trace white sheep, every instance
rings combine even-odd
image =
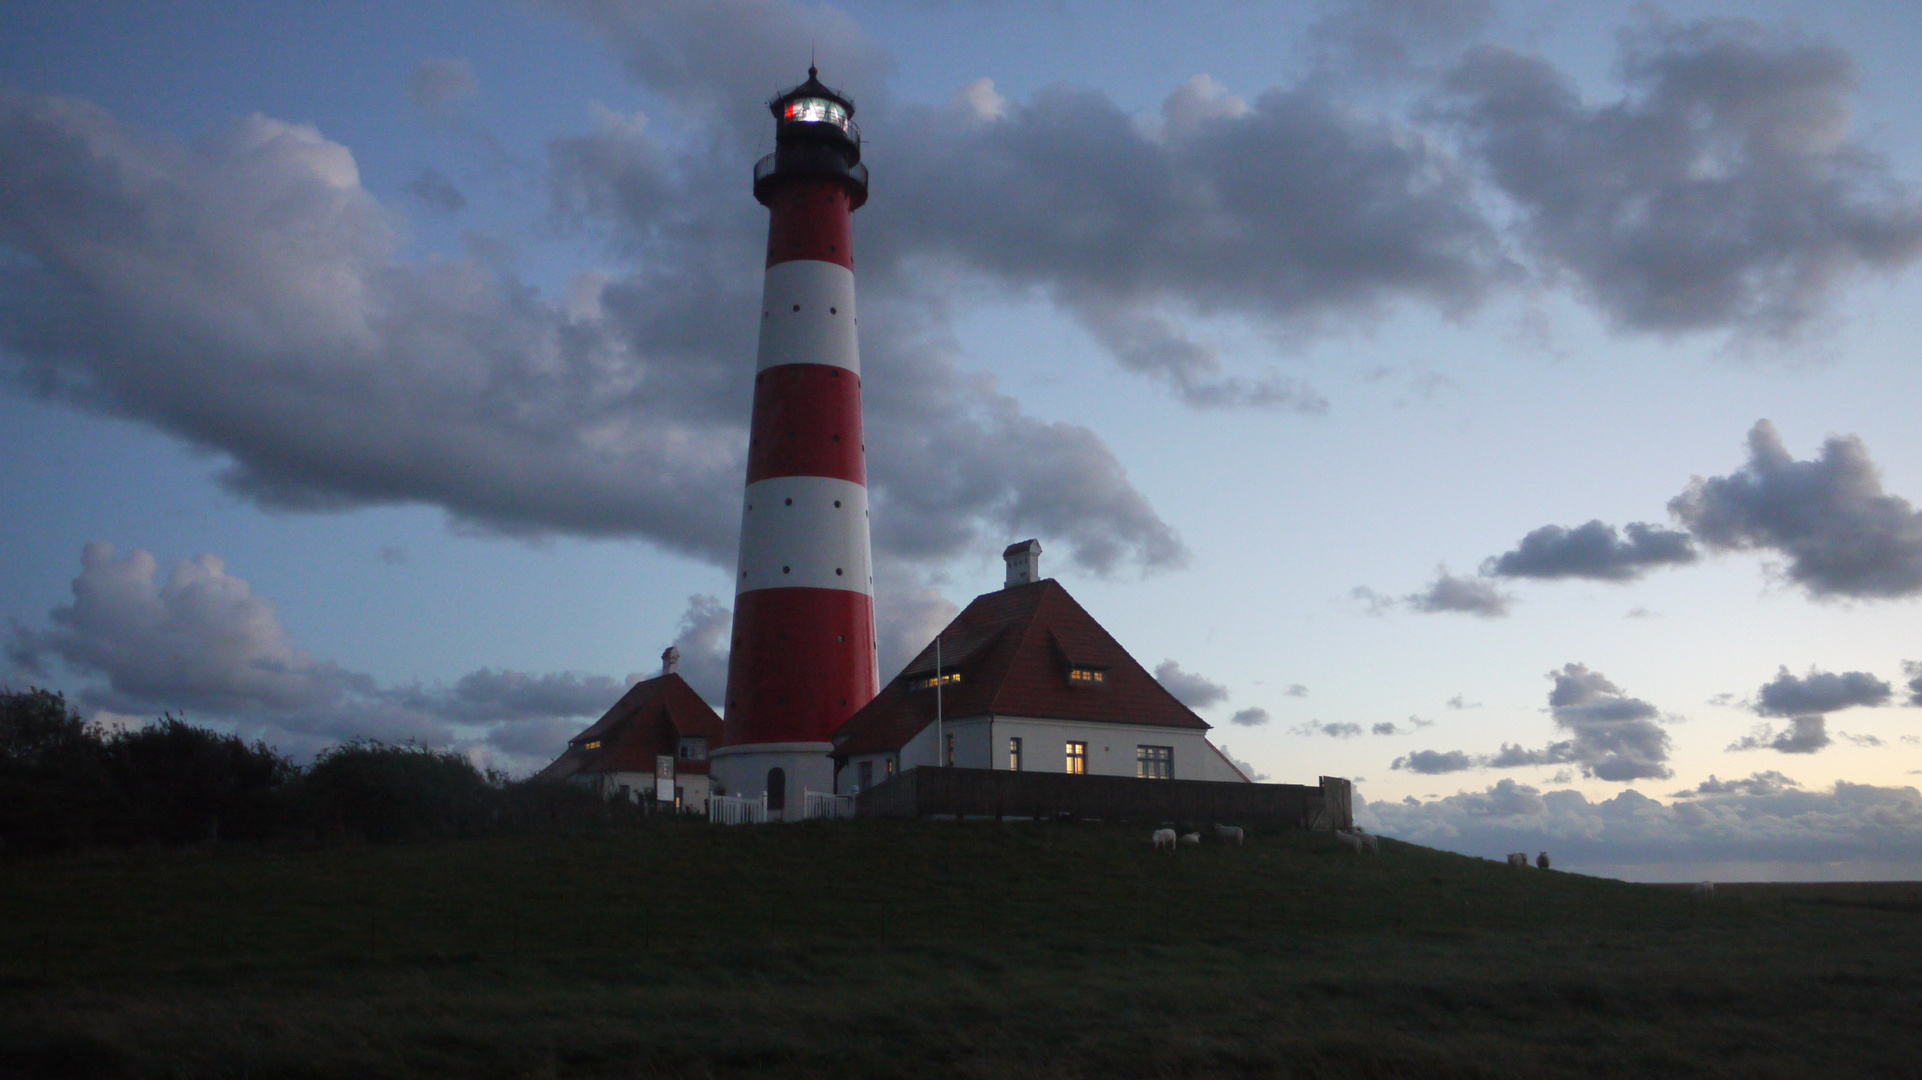
[[[1359,855],[1363,851],[1364,842],[1361,835],[1344,830],[1335,830],[1333,834],[1337,841],[1354,853]]]
[[[1199,846],[1201,839],[1199,832],[1190,832],[1181,835],[1179,838],[1180,843],[1193,846]]]
[[[1694,885],[1692,892],[1695,898],[1703,900],[1713,900],[1715,895],[1715,884],[1711,881],[1701,881]]]
[[[1368,853],[1373,854],[1379,854],[1379,847],[1378,838],[1374,835],[1357,830],[1356,834],[1362,842]]]
[[[1231,840],[1240,846],[1244,841],[1244,830],[1238,826],[1215,824],[1214,829],[1217,836],[1226,840]]]
[[[1527,868],[1529,865],[1529,859],[1525,852],[1509,853],[1507,856],[1507,862],[1509,866],[1519,868]]]
[[[1159,828],[1152,833],[1151,839],[1155,850],[1159,850],[1165,845],[1171,852],[1175,851],[1177,838],[1175,831],[1170,828]]]

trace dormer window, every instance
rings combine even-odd
[[[581,748],[587,751],[599,749],[603,744],[601,740],[595,740],[583,744]]]
[[[1105,686],[1105,678],[1106,670],[1101,668],[1081,667],[1074,667],[1070,669],[1069,677],[1072,684],[1086,686]]]
[[[939,685],[945,685],[958,684],[961,680],[960,672],[947,672],[936,676],[931,675],[914,679],[910,684],[910,690],[922,690],[931,689]]]
[[[678,747],[678,758],[683,761],[701,761],[706,759],[707,753],[707,740],[703,737],[688,737],[680,739]]]

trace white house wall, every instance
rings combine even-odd
[[[1076,741],[1088,744],[1087,771],[1090,775],[1138,776],[1137,748],[1142,745],[1171,747],[1173,754],[1173,778],[1227,782],[1249,781],[1200,731],[1185,729],[1004,716],[944,720],[942,735],[954,735],[956,767],[1008,770],[1008,739],[1019,736],[1023,741],[1022,771],[1066,773],[1066,743]],[[905,745],[900,754],[900,769],[936,765],[939,746],[935,725],[930,724]],[[886,763],[892,752],[851,757],[837,777],[837,792],[850,795],[858,785],[859,762],[871,761],[876,784],[886,776]]]

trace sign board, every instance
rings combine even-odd
[[[675,757],[671,755],[657,755],[655,773],[657,802],[673,805],[675,798]]]

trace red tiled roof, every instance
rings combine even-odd
[[[653,773],[656,755],[675,755],[682,737],[705,737],[710,749],[721,747],[725,732],[720,718],[678,674],[672,673],[635,684],[598,720],[570,741],[566,751],[536,776],[542,779],[565,779],[575,775],[617,771]],[[678,773],[707,773],[708,761],[676,761]],[[596,741],[602,745],[589,751],[585,745]]]
[[[955,719],[985,715],[1014,716],[1162,726],[1206,730],[1211,726],[1180,702],[1131,657],[1053,578],[980,595],[939,634],[943,673],[959,672],[960,682],[942,686],[944,714]],[[835,732],[835,757],[899,749],[935,720],[935,691],[909,689],[910,677],[926,678],[935,672],[933,641],[893,681]],[[1071,666],[1104,669],[1101,685],[1070,682]]]

